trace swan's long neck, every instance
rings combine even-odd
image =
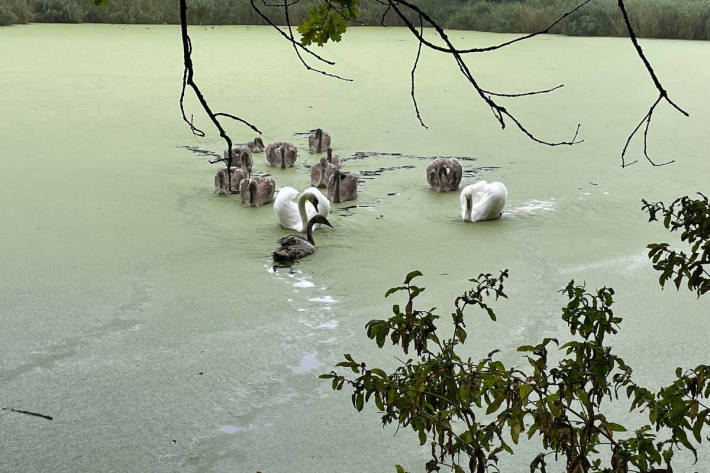
[[[257,186],[256,182],[252,180],[249,185],[250,199],[250,206],[254,206],[255,204],[255,200],[257,188]]]
[[[326,162],[322,160],[321,159],[320,166],[320,174],[319,178],[318,187],[325,185],[326,164]]]
[[[298,201],[298,208],[302,223],[302,228],[306,228],[308,223],[308,219],[306,210],[305,206],[308,199],[309,193],[303,193],[300,197]]]
[[[341,180],[341,175],[340,171],[336,170],[335,173],[335,183],[334,198],[334,202],[339,203],[341,202],[340,188]]]
[[[314,219],[312,219],[308,222],[306,232],[307,240],[315,247],[315,243],[313,237],[313,227],[315,223]]]
[[[240,156],[240,167],[245,171],[249,172],[251,171],[251,167],[249,155],[247,152],[243,152]]]

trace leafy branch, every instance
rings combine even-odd
[[[416,431],[421,445],[430,444],[432,454],[425,466],[427,473],[447,467],[458,473],[499,472],[498,461],[503,454],[512,455],[521,435],[540,440],[541,449],[530,461],[530,471],[545,473],[550,462],[563,461],[566,473],[670,472],[675,453],[684,449],[696,456],[703,428],[710,425],[710,410],[707,406],[710,395],[710,367],[702,365],[690,370],[677,369],[674,383],[655,392],[634,383],[631,368],[609,345],[609,338],[618,332],[623,319],[613,313],[614,291],[610,288],[602,288],[592,292],[571,280],[561,292],[568,300],[562,311],[562,319],[568,326],[570,337],[565,343],[546,337],[538,343],[517,347],[528,367],[507,366],[495,357],[496,349],[479,361],[461,357],[460,347],[469,339],[464,318],[468,309],[479,309],[492,320],[497,320],[490,303],[506,296],[503,285],[509,274],[506,269],[497,275],[483,273],[469,281],[474,285],[455,300],[451,316],[452,330],[447,336],[438,325],[441,319],[434,309],[417,309],[415,302],[425,289],[414,284],[414,280],[423,275],[418,271],[409,272],[402,285],[387,290],[386,298],[401,292],[406,298],[404,305],[394,304],[390,318],[373,320],[366,324],[366,335],[382,349],[388,341],[409,357],[392,371],[370,366],[347,353],[334,370],[320,377],[331,381],[332,390],[350,390],[352,406],[360,412],[371,400],[381,414],[383,426],[393,424]],[[648,421],[632,432],[607,412],[609,403],[617,402],[624,393],[629,401],[631,413],[647,415]],[[553,350],[557,352],[554,363],[549,360]],[[398,464],[395,471],[402,473],[405,469]],[[485,338],[478,333],[477,344]],[[340,373],[344,368],[350,375]]]
[[[661,272],[659,283],[663,288],[670,279],[678,290],[682,282],[686,279],[688,289],[696,292],[698,297],[710,291],[710,203],[705,195],[698,193],[700,197],[696,199],[685,196],[675,199],[668,207],[662,202],[650,203],[644,199],[642,209],[649,214],[649,222],[662,220],[663,226],[671,232],[679,231],[681,241],[689,245],[689,253],[679,250],[672,249],[668,243],[653,243],[648,245],[649,251],[648,255],[652,262],[655,269]]]

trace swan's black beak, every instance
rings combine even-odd
[[[325,222],[323,222],[323,224],[329,226],[330,228],[334,228],[330,223],[329,221],[325,220]]]
[[[318,211],[318,203],[319,203],[318,199],[314,197],[311,201],[316,211],[317,213]]]

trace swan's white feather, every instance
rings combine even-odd
[[[507,198],[507,189],[504,184],[497,182],[489,183],[485,181],[479,181],[464,188],[461,193],[460,197],[462,216],[463,220],[473,222],[499,218],[505,205]],[[469,212],[467,208],[467,198],[471,199],[471,208]]]
[[[284,187],[279,192],[274,202],[274,211],[277,216],[282,227],[286,229],[290,229],[299,232],[305,232],[306,228],[303,224],[303,220],[300,214],[297,202],[303,199],[307,199],[308,195],[315,195],[319,202],[317,213],[311,202],[306,200],[305,204],[306,216],[306,222],[318,213],[326,217],[330,210],[330,202],[316,187],[310,187],[306,189],[300,194],[295,188],[289,187]]]
[[[304,231],[300,214],[296,203],[293,199],[300,194],[298,192],[295,188],[289,187],[283,187],[278,193],[274,203],[274,211],[277,216],[282,227],[287,229],[291,229],[300,232]]]

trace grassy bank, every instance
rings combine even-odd
[[[0,25],[32,22],[93,23],[117,23],[174,24],[179,22],[176,0],[112,0],[108,7],[97,7],[87,0],[4,0],[0,6]],[[575,5],[578,0],[416,0],[419,4],[446,28],[525,33],[542,29],[562,13]],[[710,40],[710,0],[627,0],[627,6],[638,34],[645,37]],[[625,27],[617,9],[616,0],[595,0],[555,28],[554,32],[567,35],[600,36],[625,36]],[[189,20],[191,24],[265,24],[253,10],[247,0],[189,0]],[[360,21],[368,25],[379,25],[383,10],[382,6],[371,0],[362,0]],[[307,15],[307,10],[319,0],[305,0],[292,7],[291,21],[298,25]],[[402,26],[391,13],[387,19],[387,25]],[[273,10],[274,19],[279,23],[284,23],[281,11]]]

